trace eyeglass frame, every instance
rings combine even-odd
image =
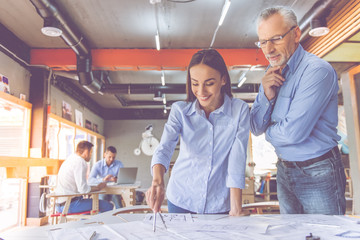
[[[277,45],[275,44],[279,44],[275,42],[278,42],[285,38],[286,35],[298,26],[297,25],[293,26],[287,31],[287,32],[282,35],[273,37],[273,38],[267,40],[257,41],[254,43],[258,48],[262,48],[265,47],[268,42],[272,42],[270,43]]]

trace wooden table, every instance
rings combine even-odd
[[[125,207],[132,206],[136,205],[136,189],[140,187],[141,184],[138,182],[139,183],[132,184],[112,185],[107,185],[103,190],[107,193],[105,194],[110,194],[121,195],[125,204],[126,205],[122,207]]]

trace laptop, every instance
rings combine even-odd
[[[118,173],[116,185],[122,184],[134,184],[136,180],[137,172],[138,168],[136,167],[123,167],[125,168],[120,168]]]

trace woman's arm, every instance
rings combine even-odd
[[[155,212],[159,212],[163,201],[165,196],[164,175],[166,170],[164,166],[160,164],[157,164],[152,167],[153,172],[153,179],[151,187],[147,190],[146,195],[146,200],[150,208]]]
[[[230,188],[230,205],[231,209],[229,213],[230,216],[246,216],[250,215],[249,211],[247,210],[244,211],[242,208],[242,189],[238,188]]]

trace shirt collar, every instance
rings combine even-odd
[[[105,157],[103,160],[103,167],[107,167],[107,165]],[[114,162],[109,166],[108,167],[112,167],[115,161],[114,159]]]
[[[299,44],[297,48],[293,54],[290,58],[287,64],[288,67],[290,72],[295,72],[297,67],[299,66],[299,64],[303,57],[305,53],[305,51],[301,45]]]
[[[224,103],[219,108],[212,112],[216,114],[222,112],[226,115],[231,116],[231,101],[230,97],[226,94],[224,94]],[[189,116],[193,114],[193,113],[197,113],[201,116],[203,111],[200,107],[199,103],[197,99],[191,103],[191,106],[188,112],[187,113]]]
[[[299,65],[299,64],[303,57],[305,53],[305,51],[301,45],[299,44],[297,48],[293,54],[288,61],[285,67],[282,72],[283,77],[284,75],[284,73],[289,70],[291,71],[289,72],[294,72]],[[268,65],[268,66],[265,71],[266,72],[271,66],[272,65]]]

